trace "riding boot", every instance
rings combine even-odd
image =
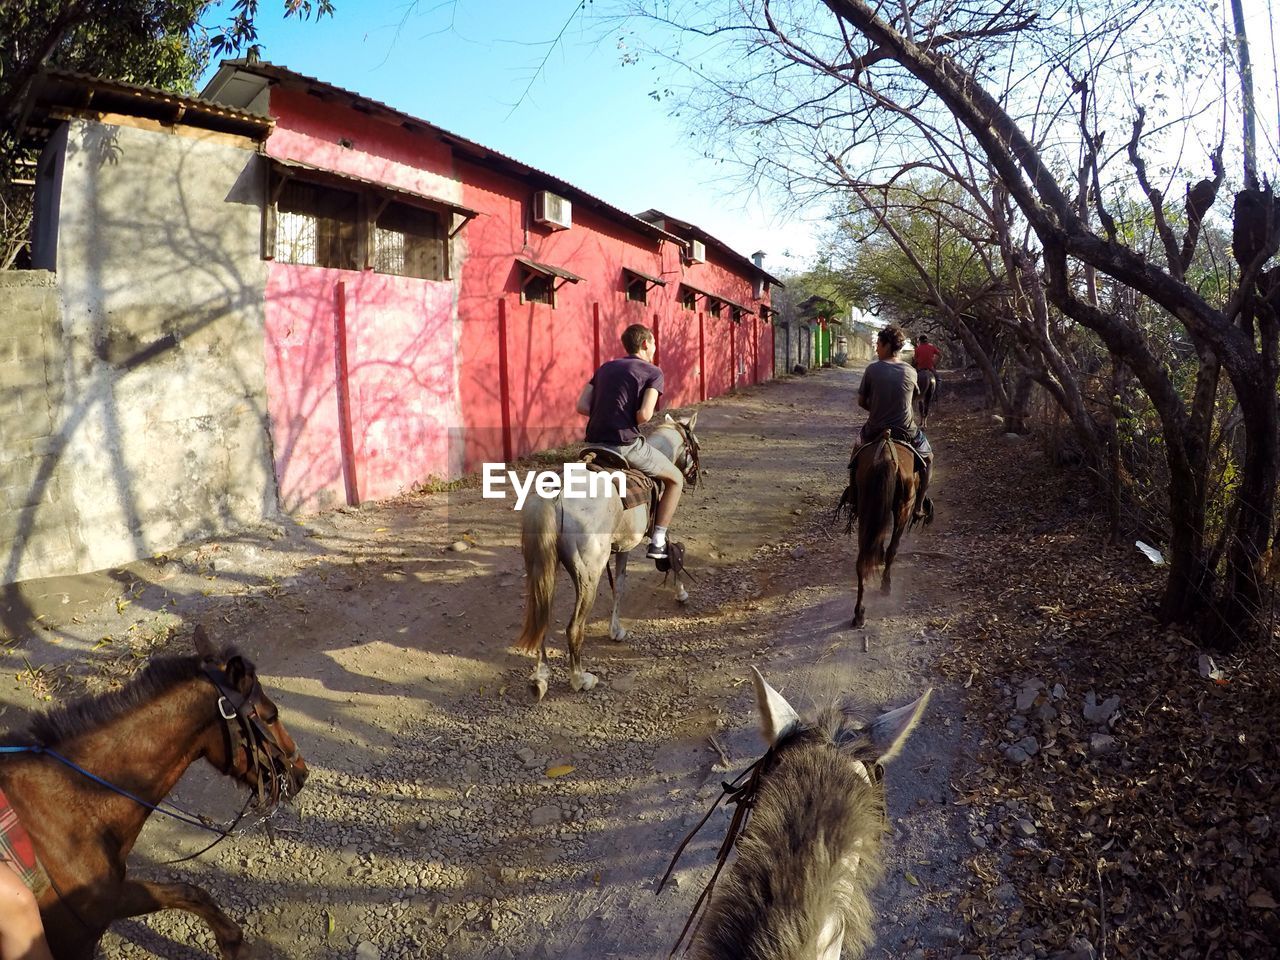
[[[926,496],[931,474],[932,462],[931,456],[923,460],[924,467],[920,472],[920,477],[913,514],[913,520],[929,524],[933,518],[933,505],[931,499]]]

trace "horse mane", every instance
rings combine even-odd
[[[825,918],[834,917],[841,925],[846,956],[859,957],[872,938],[872,909],[868,895],[883,873],[880,845],[884,827],[883,794],[859,775],[854,760],[874,763],[873,751],[863,754],[860,742],[863,728],[838,707],[823,712],[815,722],[791,731],[773,747],[778,759],[762,784],[752,819],[738,843],[737,861],[719,880],[695,954],[702,960],[732,957],[753,960],[813,955]],[[856,855],[858,864],[851,869],[850,858]]]
[[[161,657],[151,660],[145,668],[118,690],[82,696],[64,705],[53,708],[33,718],[27,729],[27,744],[50,747],[93,731],[161,696],[173,688],[200,675],[205,662],[199,655]],[[235,647],[229,647],[219,656],[220,663],[239,655]]]

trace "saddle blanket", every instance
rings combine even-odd
[[[4,793],[0,789],[0,857],[11,866],[37,898],[49,887],[50,881],[35,852],[31,838]]]
[[[601,472],[613,472],[619,470],[624,473],[626,478],[623,502],[624,510],[647,504],[654,507],[658,494],[657,485],[655,481],[642,472],[610,462],[610,451],[589,450],[584,453],[583,460],[587,465],[589,470]]]

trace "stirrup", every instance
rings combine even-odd
[[[668,558],[667,544],[655,545],[651,543],[646,553],[646,558],[657,560],[663,560]]]

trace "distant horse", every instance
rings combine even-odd
[[[126,880],[126,860],[146,820],[194,761],[202,757],[217,769],[255,791],[258,800],[271,805],[298,792],[307,775],[307,767],[256,676],[253,665],[232,649],[216,652],[201,627],[194,636],[199,656],[157,658],[122,690],[79,700],[35,720],[22,744],[0,759],[0,786],[29,835],[50,883],[38,899],[46,935],[56,960],[88,960],[112,921],[175,908],[197,914],[212,928],[223,960],[247,957],[242,930],[219,908],[207,891],[190,884]]]
[[[695,958],[708,960],[839,960],[843,948],[849,958],[861,957],[873,938],[873,910],[868,896],[884,872],[880,841],[888,828],[882,765],[895,756],[922,714],[932,691],[864,726],[840,703],[806,724],[782,696],[753,668],[758,707],[768,751],[750,770],[745,785],[727,789],[738,808],[721,849],[722,866],[737,835],[737,859],[718,882],[712,877],[710,906],[692,941]]]
[[[581,652],[587,621],[596,597],[599,582],[611,555],[616,558],[609,637],[618,642],[627,636],[618,619],[625,586],[628,553],[643,540],[650,522],[648,505],[624,509],[621,496],[612,484],[605,484],[599,496],[569,499],[533,497],[522,511],[522,545],[527,581],[527,593],[523,628],[517,644],[523,651],[537,654],[538,661],[530,678],[540,700],[545,695],[550,675],[545,646],[555,585],[557,561],[568,571],[576,592],[576,605],[566,632],[571,684],[575,691],[592,690],[598,678],[582,669]],[[690,488],[696,485],[699,476],[698,443],[694,431],[697,414],[678,420],[669,416],[646,440],[664,453],[681,472]],[[685,603],[689,596],[683,585],[678,564],[672,564],[677,600]]]
[[[903,533],[916,523],[920,477],[916,474],[915,454],[910,444],[892,439],[890,430],[885,430],[880,437],[858,448],[850,465],[850,485],[837,508],[837,515],[848,503],[848,490],[856,491],[856,513],[859,549],[856,563],[858,590],[852,627],[861,627],[865,623],[864,582],[878,570],[882,570],[881,593],[888,594],[891,589],[891,568]],[[927,524],[931,519],[931,513],[919,517]]]
[[[921,428],[926,426],[931,409],[936,399],[938,388],[938,381],[936,373],[932,370],[918,370],[918,384],[920,395],[920,416],[919,423]]]

